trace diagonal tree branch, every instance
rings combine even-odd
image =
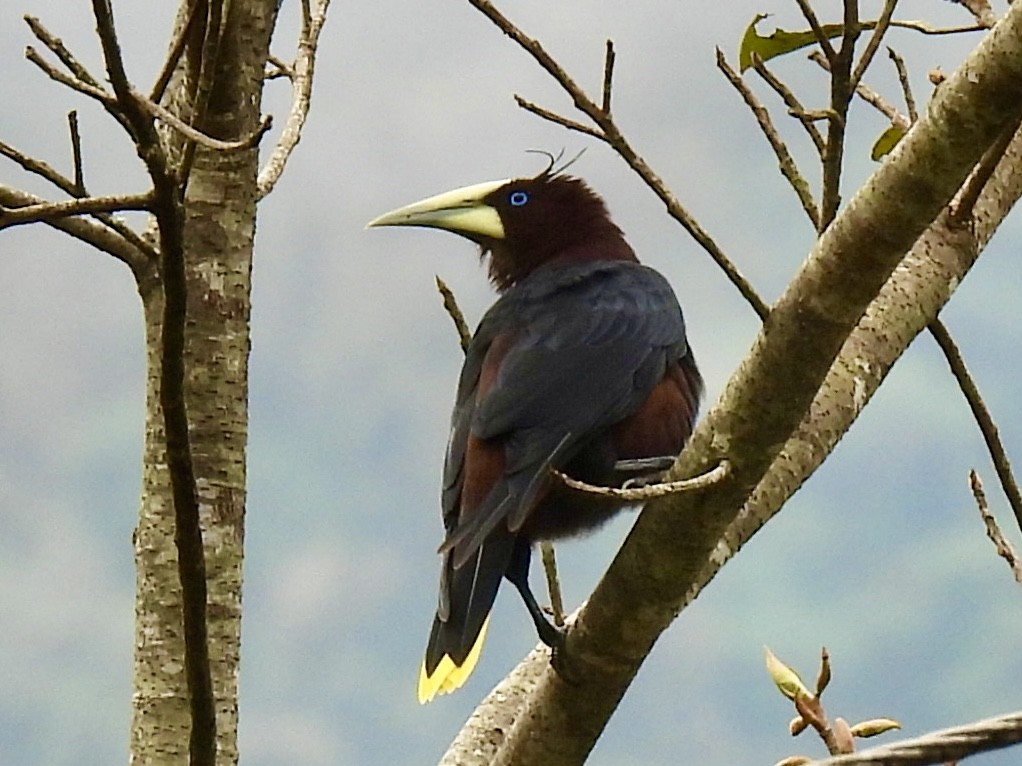
[[[566,685],[550,669],[543,673],[512,727],[506,732],[493,762],[500,764],[571,764],[583,761],[659,634],[696,593],[707,563],[734,553],[720,550],[717,542],[737,518],[786,441],[806,414],[835,358],[861,316],[915,240],[940,213],[981,156],[1015,115],[1022,88],[1022,6],[1014,6],[939,92],[924,116],[825,232],[797,276],[774,307],[750,353],[731,380],[720,400],[700,424],[670,478],[692,477],[726,456],[734,466],[733,478],[704,492],[681,494],[650,503],[568,635],[566,651],[583,669],[579,685]]]

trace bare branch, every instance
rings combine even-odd
[[[197,10],[204,0],[190,0],[185,18],[178,28],[177,33],[170,46],[167,56],[150,92],[149,100],[156,103],[160,103],[176,68],[183,54],[197,17]]]
[[[907,130],[911,125],[909,118],[903,115],[877,92],[860,81],[856,87],[856,94],[890,119],[892,123]],[[824,57],[817,52],[809,53],[808,58],[825,70],[829,72],[829,65]]]
[[[1022,561],[1018,557],[1013,548],[1001,531],[994,516],[989,510],[983,484],[975,470],[970,470],[970,488],[976,501],[978,509],[985,525],[988,538],[994,543],[997,554],[1006,560],[1018,584],[1022,584]]]
[[[81,144],[77,111],[71,111],[68,115],[69,130],[72,148],[73,176],[73,187],[75,192],[75,196],[84,196],[87,194],[84,179]]]
[[[309,6],[309,1],[305,0],[302,5],[303,17],[297,53],[294,64],[286,70],[293,86],[292,104],[282,133],[267,163],[261,170],[258,177],[258,195],[261,199],[272,190],[281,175],[288,160],[301,138],[302,131],[310,106],[319,36],[325,21],[330,0],[318,0],[314,12]]]
[[[979,427],[1001,485],[1015,516],[1018,526],[1022,531],[1022,495],[1013,474],[1007,454],[994,421],[966,365],[956,344],[945,326],[938,318],[930,323],[928,329],[942,351]]]
[[[667,187],[663,181],[634,149],[626,139],[610,115],[599,107],[536,40],[526,35],[487,0],[469,0],[470,4],[482,13],[504,33],[531,55],[538,64],[553,77],[571,98],[575,106],[595,123],[603,135],[599,137],[611,146],[618,154],[661,200],[666,205],[668,212],[711,257],[724,272],[762,320],[767,316],[769,309],[750,284],[709,235]]]
[[[76,217],[64,217],[44,222],[50,226],[66,233],[125,263],[137,276],[147,273],[150,262],[147,253],[136,246],[121,234],[98,222]],[[9,208],[20,208],[31,205],[45,204],[46,200],[22,191],[0,185],[0,205]]]
[[[459,336],[459,342],[463,353],[467,353],[472,335],[453,293],[449,287],[439,276],[435,276],[436,286],[443,299],[443,306],[453,321]]]
[[[1002,748],[1022,742],[1022,712],[1015,712],[1002,716],[983,720],[970,724],[938,731],[919,737],[859,752],[812,762],[811,766],[927,766],[933,764],[944,764],[978,753]]]
[[[824,56],[832,64],[835,62],[837,54],[828,37],[817,18],[809,0],[795,0],[815,36]]]
[[[272,126],[272,117],[268,115],[261,122],[259,128],[247,137],[232,141],[225,141],[211,137],[190,126],[163,106],[150,100],[145,96],[132,88],[129,92],[131,98],[144,112],[176,130],[191,141],[195,143],[216,151],[235,151],[252,148],[258,144],[262,137]]]
[[[0,153],[17,163],[27,171],[42,177],[70,195],[75,197],[86,196],[77,189],[74,181],[67,178],[43,161],[28,156],[0,141]],[[141,254],[153,260],[157,259],[158,255],[152,246],[122,221],[104,213],[92,213],[92,215],[126,240]],[[30,204],[43,204],[47,202],[41,198],[32,197],[32,202],[25,201],[19,204],[2,203],[10,207],[20,207]],[[105,247],[90,243],[109,253],[109,246]],[[125,260],[119,255],[115,256]]]
[[[739,93],[752,112],[777,159],[781,173],[791,186],[816,231],[820,228],[819,212],[806,179],[800,173],[785,143],[778,133],[766,109],[740,76],[729,66],[721,49],[716,48],[716,65],[731,84]]]
[[[585,134],[607,143],[607,137],[603,132],[543,108],[515,94],[514,98],[518,106],[532,113],[541,118],[570,130]]]
[[[644,502],[651,499],[677,493],[704,489],[725,480],[731,473],[731,462],[724,459],[713,468],[697,476],[681,480],[666,481],[645,486],[630,488],[609,487],[594,485],[574,479],[560,471],[551,470],[552,474],[566,486],[572,489],[603,497],[607,497],[629,502]]]
[[[888,47],[888,53],[895,66],[899,79],[906,105],[909,121],[914,123],[918,118],[918,113],[912,91],[907,69],[903,58],[892,48]]]
[[[131,195],[118,195],[78,198],[60,202],[47,202],[12,208],[0,208],[0,230],[13,226],[36,222],[49,222],[59,218],[92,213],[106,213],[130,210],[151,210],[153,199],[151,191],[143,194]]]
[[[892,16],[897,4],[898,0],[886,0],[880,16],[872,30],[870,37],[857,65],[856,65],[850,81],[853,88],[859,83],[872,62],[879,47],[890,26]]]
[[[24,19],[30,28],[34,36],[48,48],[64,65],[74,76],[77,80],[101,90],[101,85],[91,74],[84,65],[80,63],[66,47],[61,39],[50,33],[37,17],[26,15]]]
[[[928,35],[938,36],[945,35],[952,35],[971,32],[986,31],[986,27],[980,24],[946,28],[937,28],[924,22],[912,21],[900,21],[894,20],[889,26],[913,30]]]
[[[771,72],[758,54],[752,53],[752,67],[778,95],[788,108],[790,114],[798,119],[808,134],[818,152],[822,155],[825,145],[824,139],[811,118],[807,115],[806,110],[793,91]]]
[[[565,616],[553,544],[547,540],[542,540],[540,544],[541,558],[548,585],[548,591],[550,595],[552,616],[556,626],[563,627],[565,623]]]
[[[609,115],[611,112],[611,104],[613,73],[616,56],[612,39],[606,40],[606,48],[603,80],[602,97],[602,111]]]
[[[820,224],[818,231],[823,231],[835,218],[841,201],[840,187],[848,109],[854,92],[852,74],[855,44],[861,31],[857,0],[844,0],[843,34],[840,48],[833,57],[826,56],[831,65],[830,102],[829,106],[834,115],[828,122],[826,145],[822,160],[822,182],[820,208]]]
[[[40,55],[32,46],[27,46],[25,54],[27,59],[37,66],[52,79],[66,86],[98,101],[108,109],[116,108],[117,102],[115,97],[103,89],[68,75],[57,69],[44,59]]]

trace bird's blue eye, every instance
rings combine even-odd
[[[520,207],[526,204],[529,199],[528,193],[524,191],[514,191],[509,195],[508,200],[511,206]]]

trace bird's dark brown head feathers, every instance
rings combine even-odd
[[[621,231],[612,221],[603,201],[583,180],[549,169],[534,177],[478,184],[438,195],[398,209],[373,220],[368,226],[400,225],[421,226],[446,229],[478,243],[483,257],[489,256],[489,275],[498,290],[504,291],[540,266],[551,262],[593,260],[636,260]]]
[[[543,174],[534,178],[511,180],[485,197],[483,201],[497,211],[504,229],[504,236],[500,238],[482,238],[478,240],[484,257],[489,254],[489,275],[498,289],[506,289],[541,265],[558,260],[623,259],[634,260],[634,255],[624,240],[622,232],[612,221],[603,200],[580,179],[571,176]]]

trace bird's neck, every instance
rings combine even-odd
[[[619,230],[611,224],[611,228],[605,231],[594,231],[592,236],[574,239],[543,251],[531,251],[529,259],[522,253],[513,254],[496,245],[490,249],[489,269],[491,280],[500,292],[505,291],[540,267],[599,261],[623,261],[638,262],[636,255]]]

